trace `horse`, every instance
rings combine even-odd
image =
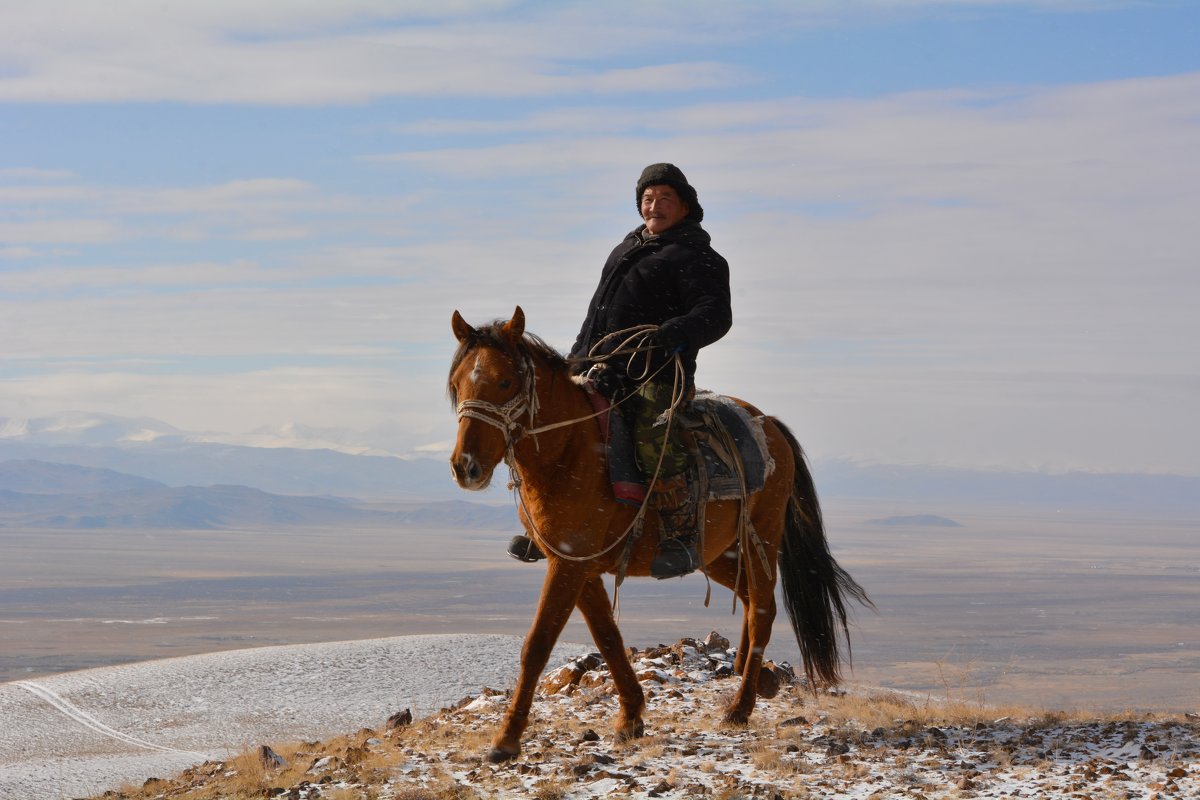
[[[574,609],[578,608],[610,670],[619,698],[619,714],[614,725],[617,742],[644,736],[645,696],[629,661],[603,579],[605,573],[647,577],[658,542],[657,515],[645,516],[645,536],[630,535],[637,509],[615,499],[607,472],[604,443],[585,389],[572,375],[567,359],[535,335],[525,331],[525,314],[518,305],[511,318],[475,328],[454,310],[451,323],[458,345],[449,370],[447,391],[458,418],[457,438],[450,459],[453,478],[463,490],[485,490],[501,461],[509,465],[518,497],[521,523],[548,559],[538,606],[522,647],[517,684],[487,758],[494,764],[517,758],[538,682],[555,643]],[[708,577],[733,590],[743,607],[741,634],[733,666],[742,681],[723,717],[727,725],[746,725],[754,707],[763,659],[777,610],[775,592],[777,576],[810,685],[837,685],[841,679],[840,633],[848,642],[847,602],[850,598],[871,607],[867,594],[834,559],[827,545],[820,507],[801,446],[782,422],[741,401],[735,401],[761,422],[773,467],[761,489],[743,500],[710,501],[706,504],[701,557]]]

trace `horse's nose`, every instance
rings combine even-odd
[[[483,474],[483,468],[471,454],[464,454],[455,459],[451,458],[451,470],[453,479],[461,486],[469,486],[479,482]]]

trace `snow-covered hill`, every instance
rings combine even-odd
[[[150,776],[164,777],[205,759],[224,758],[251,744],[271,740],[316,739],[379,724],[404,707],[423,717],[485,687],[509,687],[514,679],[521,641],[518,637],[487,635],[424,635],[348,642],[259,648],[109,667],[0,684],[0,800],[47,800],[102,792],[128,781],[139,784]],[[588,650],[582,645],[560,645],[555,657],[561,660]]]

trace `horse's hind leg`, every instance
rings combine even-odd
[[[726,710],[725,721],[734,724],[747,724],[756,702],[758,684],[765,651],[769,642],[776,611],[774,592],[774,564],[771,575],[764,575],[761,562],[757,558],[743,554],[742,569],[754,569],[753,588],[748,585],[748,577],[744,571],[739,582],[737,575],[737,558],[721,559],[710,567],[710,574],[713,579],[732,589],[735,585],[744,610],[742,631],[733,669],[743,678],[733,701]]]
[[[726,711],[725,720],[737,724],[746,724],[755,705],[759,678],[763,663],[765,651],[770,639],[776,611],[773,583],[759,574],[756,587],[748,591],[748,601],[746,605],[741,648],[737,655],[737,661],[741,663],[742,681],[734,700]]]
[[[645,705],[644,693],[630,664],[620,632],[613,617],[608,595],[604,586],[602,577],[597,575],[587,580],[577,603],[596,644],[608,665],[620,698],[621,713],[614,727],[618,740],[641,737],[644,730],[642,715]]]

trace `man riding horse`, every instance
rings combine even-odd
[[[644,479],[655,476],[649,501],[658,511],[661,535],[651,574],[659,579],[686,575],[699,567],[693,493],[689,488],[687,450],[681,440],[680,425],[665,426],[660,419],[676,397],[693,397],[697,351],[725,336],[732,322],[728,263],[710,246],[710,236],[700,225],[704,215],[695,190],[678,167],[665,162],[645,167],[636,185],[636,203],[644,223],[626,237],[609,255],[570,356],[575,374],[585,374],[596,390],[618,405],[626,424],[612,425],[612,436],[632,436],[636,459]],[[611,358],[625,340],[620,333],[641,326],[656,326],[656,330],[636,347],[642,353],[632,358]],[[545,557],[528,537],[518,536],[510,544],[509,554],[529,562]],[[675,369],[677,355],[682,374]]]

